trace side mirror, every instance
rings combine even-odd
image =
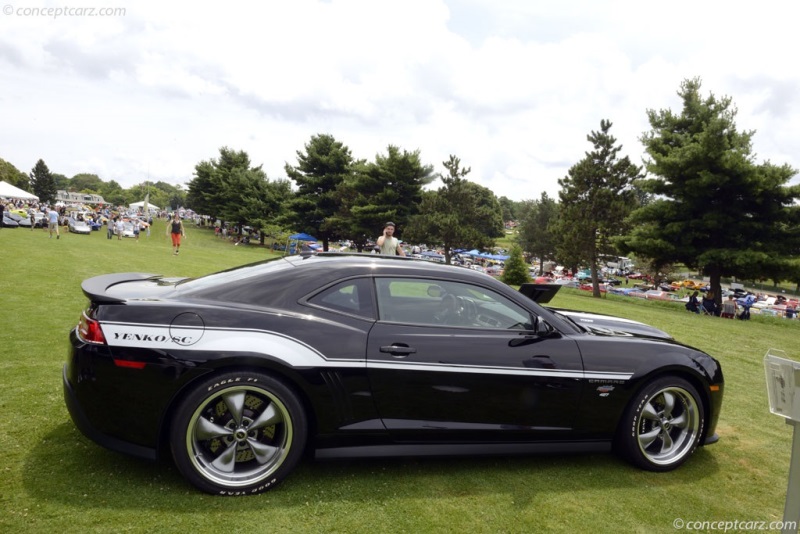
[[[528,332],[520,332],[519,337],[512,339],[508,343],[510,347],[515,347],[534,344],[550,337],[555,330],[547,323],[538,317],[534,317],[533,319],[532,334],[530,329]]]
[[[534,318],[534,330],[537,336],[542,337],[547,337],[553,332],[553,328],[545,321],[538,317]]]

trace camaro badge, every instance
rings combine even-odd
[[[606,397],[614,390],[614,386],[610,385],[605,385],[597,387],[597,393],[598,391],[600,397]]]

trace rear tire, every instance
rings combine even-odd
[[[256,494],[272,488],[289,475],[303,454],[307,438],[307,420],[302,405],[293,391],[280,381],[263,373],[242,371],[226,373],[207,379],[196,386],[179,405],[174,415],[170,432],[170,446],[175,463],[180,472],[195,486],[205,492],[222,495],[237,495]]]
[[[695,387],[684,379],[673,376],[666,376],[652,380],[633,397],[623,416],[617,436],[617,451],[629,462],[645,470],[662,472],[672,470],[683,464],[694,452],[704,431],[705,417],[703,402]]]

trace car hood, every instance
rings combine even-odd
[[[613,316],[555,308],[547,308],[552,311],[566,317],[579,327],[592,334],[607,336],[618,336],[622,337],[641,336],[672,340],[672,336],[661,330],[640,322]]]

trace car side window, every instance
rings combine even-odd
[[[431,326],[450,326],[476,328],[529,330],[533,328],[531,314],[525,309],[495,291],[467,283],[430,279],[408,278],[377,278],[376,282],[379,320],[393,322]]]
[[[341,282],[328,288],[309,299],[309,303],[320,307],[373,319],[374,314],[372,293],[370,279],[360,278]]]

